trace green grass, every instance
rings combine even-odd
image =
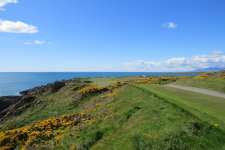
[[[213,77],[202,79],[197,79],[193,77],[192,78],[182,79],[176,81],[175,84],[181,85],[190,86],[201,88],[204,88],[217,91],[225,93],[225,79],[223,78]]]
[[[206,122],[202,121],[190,113],[181,108],[169,103],[166,101],[157,97],[153,94],[141,88],[132,86],[130,85],[119,90],[118,94],[110,100],[97,98],[102,102],[107,101],[104,105],[100,106],[94,114],[96,117],[96,122],[78,132],[75,130],[69,130],[67,134],[66,132],[62,143],[57,149],[65,149],[70,147],[72,143],[76,144],[81,149],[109,149],[126,150],[152,149],[156,150],[167,149],[199,149],[197,150],[206,149],[217,149],[219,150],[224,149],[225,134],[219,129],[212,126]],[[98,117],[103,112],[107,112],[104,116]]]
[[[197,93],[190,92],[174,88],[157,85],[141,85],[141,87],[156,94],[161,97],[187,110],[188,111],[193,113],[200,118],[204,119],[211,122],[213,124],[220,124],[222,128],[224,128],[225,130],[225,99],[201,94]]]
[[[221,109],[224,108],[224,103],[217,98],[213,104],[210,98],[199,95],[193,95],[193,93],[188,93],[179,91],[175,91],[158,86],[147,84],[131,84],[125,85],[115,90],[113,95],[107,96],[107,93],[92,95],[81,100],[77,104],[76,99],[76,91],[73,90],[77,85],[77,83],[72,82],[56,93],[46,94],[39,96],[40,102],[29,108],[20,115],[12,117],[1,125],[3,131],[9,128],[15,128],[24,126],[33,122],[55,116],[66,115],[77,112],[82,112],[88,109],[93,110],[91,114],[93,118],[92,122],[79,127],[75,126],[58,129],[62,136],[58,142],[56,138],[48,139],[43,143],[39,143],[38,149],[47,149],[62,150],[73,149],[86,150],[90,149],[97,150],[105,149],[110,150],[180,150],[202,150],[206,149],[219,150],[225,150],[225,134],[223,128],[221,128],[225,112]],[[121,80],[102,78],[90,79],[96,84],[106,86]],[[213,125],[218,122],[220,127]],[[204,98],[208,101],[203,101]]]

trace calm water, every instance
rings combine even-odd
[[[59,80],[75,78],[84,77],[115,77],[136,76],[142,76],[140,75],[153,76],[169,75],[178,76],[183,75],[192,76],[197,74],[195,73],[185,73],[180,74],[176,73],[159,73],[129,72],[81,72],[77,72],[75,73],[0,73],[0,96],[14,95],[18,95],[20,91],[28,89],[33,87],[38,86]]]

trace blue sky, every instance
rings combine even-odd
[[[225,67],[225,0],[130,0],[65,0],[61,1],[57,0],[0,0],[0,71],[186,71],[203,68],[212,67]]]

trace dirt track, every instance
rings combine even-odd
[[[189,91],[203,94],[212,96],[224,98],[225,100],[225,94],[223,93],[218,92],[216,91],[205,89],[193,87],[185,86],[177,85],[173,84],[169,84],[165,86],[179,89]]]

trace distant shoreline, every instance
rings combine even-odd
[[[171,73],[165,72],[158,73],[156,72],[70,72],[38,72],[34,73],[28,72],[1,72],[0,75],[0,96],[6,96],[11,95],[18,96],[19,92],[39,86],[45,85],[57,81],[66,80],[76,78],[91,78],[96,77],[94,78],[105,77],[119,77],[138,76],[194,76],[200,73],[195,72],[183,72],[175,73],[169,72]]]

